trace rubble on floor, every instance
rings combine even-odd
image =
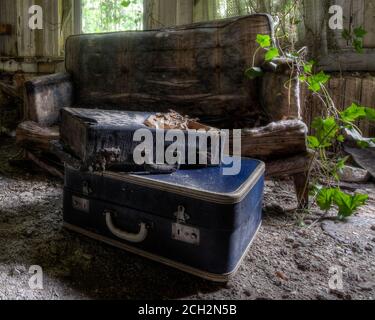
[[[20,151],[13,147],[13,140],[1,139],[0,146],[0,299],[218,299],[375,299],[375,194],[375,186],[371,184],[362,185],[370,195],[369,205],[361,209],[358,215],[344,223],[323,219],[323,213],[315,209],[308,213],[299,213],[291,210],[296,204],[292,180],[266,182],[264,222],[261,230],[237,275],[226,285],[214,284],[69,232],[62,227],[62,183],[41,173],[8,167],[8,157],[16,157]],[[33,265],[40,265],[44,272],[44,290],[31,290],[28,283],[30,279],[29,268]],[[343,290],[330,287],[331,271],[340,268],[343,272]]]

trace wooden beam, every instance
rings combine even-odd
[[[73,16],[74,34],[81,34],[83,33],[82,28],[82,0],[73,0],[74,7],[73,8]]]
[[[177,0],[177,13],[176,24],[178,25],[182,25],[189,24],[193,23],[194,0]]]
[[[43,159],[39,157],[33,153],[27,151],[26,154],[26,159],[27,159],[33,162],[39,167],[43,170],[47,172],[51,175],[58,178],[63,179],[64,179],[64,174],[63,170],[60,170],[56,167],[44,159]]]
[[[23,95],[18,91],[17,87],[9,84],[2,81],[0,81],[0,91],[3,92],[9,96],[18,98],[23,99]]]
[[[266,177],[270,179],[273,178],[278,178],[286,176],[296,175],[306,173],[308,169],[311,162],[311,154],[307,152],[305,154],[301,154],[294,157],[286,158],[269,162],[266,163]]]

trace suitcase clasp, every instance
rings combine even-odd
[[[92,195],[92,189],[91,189],[88,181],[84,181],[82,185],[82,190],[84,195],[89,196],[91,193]]]
[[[177,218],[177,222],[182,224],[186,224],[189,219],[190,221],[190,217],[186,212],[186,211],[185,207],[181,206],[178,206],[178,211],[173,215]]]

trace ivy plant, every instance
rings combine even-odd
[[[358,26],[360,27],[355,28],[351,31],[347,30],[349,29],[345,29],[342,33],[342,37],[346,40],[353,46],[357,53],[363,53],[364,49],[363,48],[363,42],[364,38],[367,33],[367,32],[362,26]]]
[[[318,164],[318,176],[311,188],[311,192],[319,208],[327,213],[335,207],[338,211],[338,216],[341,220],[355,214],[361,206],[365,205],[369,196],[365,194],[350,194],[340,189],[340,175],[350,157],[339,158],[330,158],[328,154],[331,147],[342,144],[345,140],[344,131],[355,132],[357,143],[360,147],[368,147],[371,143],[375,143],[375,139],[364,138],[355,123],[359,120],[364,119],[375,122],[375,110],[358,104],[354,103],[342,111],[337,110],[326,87],[331,77],[323,71],[315,72],[316,61],[306,61],[300,52],[291,52],[284,55],[293,61],[289,64],[298,74],[298,81],[306,85],[309,90],[320,98],[327,107],[327,114],[323,117],[317,117],[312,124],[314,131],[313,135],[308,136],[308,147],[315,153],[309,169],[309,173],[312,179],[313,167]],[[279,49],[274,46],[270,36],[259,34],[256,39],[258,47],[254,55],[253,64],[245,73],[248,78],[253,79],[263,76],[263,69],[255,65],[256,56],[260,50],[265,50],[265,61],[269,62],[280,56]],[[355,49],[359,52],[363,52],[363,37],[367,34],[363,28],[359,27],[351,33],[344,31],[345,37],[352,42]],[[320,180],[325,180],[325,186],[321,185]]]
[[[259,51],[262,49],[266,50],[265,56],[265,60],[268,62],[280,56],[280,53],[278,48],[274,46],[273,46],[271,37],[268,35],[257,34],[256,41],[259,46],[258,47],[255,52],[253,60],[253,64],[251,68],[247,69],[245,72],[246,76],[251,79],[255,79],[259,77],[263,76],[264,72],[263,71],[260,67],[255,66],[256,57]]]

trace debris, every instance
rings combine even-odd
[[[282,272],[281,271],[277,271],[276,274],[277,277],[285,281],[288,281],[289,280],[287,276]]]
[[[246,289],[245,288],[244,293],[247,297],[251,297],[252,296],[252,292],[248,289]]]
[[[285,212],[284,208],[277,203],[272,203],[270,204],[265,206],[264,211],[265,213],[270,214],[281,215],[285,214]]]
[[[346,299],[345,298],[345,294],[341,291],[337,290],[330,290],[330,294],[334,295],[338,298],[342,300]]]
[[[159,113],[155,115],[149,117],[144,123],[147,127],[158,129],[168,129],[168,130],[172,129],[185,130],[193,129],[197,130],[200,129],[205,129],[208,131],[212,129],[198,123],[198,119],[191,119],[187,116],[182,115],[171,109],[170,112],[165,114]]]
[[[359,284],[359,288],[363,291],[372,291],[375,287],[375,283],[373,282],[364,282],[366,283],[361,283]]]
[[[106,171],[106,169],[110,166],[114,164],[120,163],[121,159],[121,149],[119,148],[106,148],[101,150],[96,154],[95,159],[95,163],[92,165],[95,167],[95,171]]]
[[[299,240],[293,244],[293,248],[295,249],[307,247],[307,242],[304,240],[301,239]]]
[[[310,270],[309,261],[306,259],[297,259],[296,262],[297,268],[302,271],[305,272]]]
[[[346,145],[345,149],[345,153],[346,152],[352,156],[357,165],[366,170],[375,178],[375,161],[373,160],[375,157],[375,148],[371,148],[363,149],[347,147]]]
[[[61,204],[63,200],[61,196],[63,186],[59,180],[51,180],[49,176],[31,174],[26,180],[24,171],[19,168],[10,167],[7,159],[9,155],[15,155],[17,150],[10,139],[6,138],[0,142],[0,164],[8,173],[0,178],[0,234],[1,241],[0,250],[0,299],[18,299],[25,294],[28,299],[49,299],[56,292],[55,299],[100,299],[104,297],[115,299],[157,299],[161,296],[170,299],[178,299],[182,297],[180,287],[184,288],[183,297],[190,299],[272,299],[303,299],[316,298],[321,300],[338,299],[328,292],[328,268],[337,265],[342,267],[345,273],[345,286],[344,299],[370,299],[374,296],[375,288],[364,282],[374,282],[373,277],[375,266],[373,255],[375,251],[361,255],[352,253],[351,249],[352,237],[363,246],[369,245],[375,248],[375,232],[370,227],[375,226],[374,201],[369,201],[369,207],[359,213],[356,220],[348,219],[347,223],[329,221],[343,240],[347,239],[349,246],[324,234],[320,229],[320,223],[309,229],[296,226],[294,217],[287,215],[266,217],[260,234],[252,249],[246,257],[241,272],[230,282],[234,285],[230,289],[191,277],[147,261],[69,232],[62,228]],[[287,207],[292,204],[285,195],[293,190],[293,182],[288,181],[266,188],[266,204],[275,203]],[[29,266],[35,263],[41,265],[48,276],[48,290],[36,291],[24,289],[29,279],[28,270]],[[294,243],[299,243],[302,237],[307,246],[294,251],[292,247]],[[277,271],[281,271],[289,278],[288,283],[274,275]],[[24,238],[25,231],[35,229],[33,237]],[[315,220],[319,212],[314,211],[305,218]],[[151,284],[155,290],[150,290],[148,286],[138,286],[143,282]],[[308,269],[306,273],[296,267],[296,258],[301,269]],[[33,194],[31,198],[25,192]],[[361,243],[362,236],[365,242]],[[352,227],[356,229],[346,230]]]
[[[369,181],[371,177],[370,173],[366,170],[363,169],[350,166],[345,166],[342,170],[342,171],[339,175],[341,180],[345,182],[358,183],[364,183]]]
[[[28,229],[26,230],[24,236],[25,234],[25,237],[29,238],[33,236],[35,230],[33,229]]]
[[[351,248],[354,254],[355,253],[362,253],[362,249],[361,249],[359,244],[358,243],[354,243]]]
[[[228,289],[233,289],[234,288],[234,284],[232,282],[228,282],[225,284],[225,288]]]
[[[370,232],[364,233],[360,230],[368,230],[374,225],[375,219],[374,217],[364,216],[353,216],[345,222],[342,222],[327,220],[322,223],[322,228],[325,234],[342,243],[355,247],[353,251],[358,252],[363,251],[364,247],[370,242],[374,236],[374,234]]]
[[[295,242],[295,238],[290,236],[288,237],[284,240],[288,243],[294,243]]]

